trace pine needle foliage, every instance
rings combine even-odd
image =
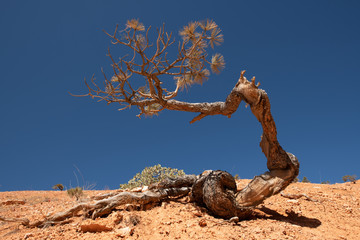
[[[185,175],[185,174],[183,170],[179,170],[175,168],[163,167],[159,164],[151,167],[146,167],[141,173],[137,173],[131,180],[129,180],[127,184],[120,184],[120,188],[123,189],[131,189],[136,187],[147,186],[151,185],[151,184],[159,182],[167,178],[174,178],[176,177]]]
[[[137,19],[131,19],[126,22],[125,27],[121,30],[117,25],[114,34],[106,33],[112,40],[112,44],[122,48],[123,56],[117,57],[113,57],[109,50],[108,55],[112,62],[113,70],[110,77],[103,73],[105,78],[104,87],[97,85],[93,76],[91,87],[86,81],[89,93],[83,96],[89,96],[109,103],[117,103],[121,105],[120,111],[134,106],[138,107],[140,111],[139,117],[143,115],[148,116],[156,115],[161,111],[166,109],[166,102],[176,97],[179,90],[186,89],[195,84],[202,84],[209,79],[211,72],[218,74],[225,66],[225,61],[222,55],[213,51],[214,47],[221,45],[224,40],[222,32],[218,25],[212,20],[190,22],[179,30],[180,39],[176,39],[171,32],[167,32],[164,25],[157,29],[157,38],[151,32],[151,26],[147,27]],[[173,91],[168,91],[163,84],[167,81],[172,83],[175,79],[175,87]],[[177,48],[177,55],[175,52]]]

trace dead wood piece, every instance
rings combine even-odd
[[[89,199],[94,200],[99,200],[108,198],[116,195],[120,193],[120,192],[124,192],[124,190],[118,190],[116,191],[104,194],[96,195],[97,196],[93,196]]]
[[[30,221],[26,218],[7,218],[0,216],[0,221],[9,222],[19,222],[23,225],[25,226],[29,225]]]
[[[238,215],[244,218],[247,213],[248,213],[247,209],[241,209],[235,200],[236,184],[235,180],[229,173],[221,171],[214,171],[207,176],[203,186],[203,200],[208,209],[214,214],[220,217],[227,219]]]
[[[106,199],[99,200],[94,203],[81,203],[65,211],[57,213],[42,220],[34,222],[31,225],[29,220],[25,218],[8,218],[0,217],[0,221],[11,222],[20,222],[22,225],[30,227],[47,227],[51,225],[57,224],[61,224],[77,214],[81,211],[85,212],[85,216],[90,217],[94,219],[108,214],[118,206],[126,204],[146,205],[150,203],[154,203],[159,202],[170,197],[174,197],[183,196],[189,194],[191,187],[183,187],[181,188],[159,189],[155,191],[137,192],[121,192],[114,196],[110,197]]]
[[[199,204],[205,205],[214,215],[227,219],[236,216],[240,217],[243,219],[247,217],[251,210],[247,208],[241,208],[237,203],[235,198],[236,188],[236,183],[234,178],[228,173],[224,171],[216,170],[218,171],[208,171],[201,175],[198,181],[194,184],[193,188],[192,195],[193,200]]]
[[[198,177],[195,175],[186,175],[182,176],[179,176],[175,178],[168,178],[160,182],[156,183],[153,184],[149,186],[149,190],[156,189],[166,189],[173,188],[190,187],[194,184]]]

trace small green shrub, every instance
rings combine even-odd
[[[61,191],[63,191],[64,187],[62,184],[57,184],[53,186],[52,189],[57,190],[57,189]]]
[[[321,182],[321,184],[330,184],[330,182],[328,181],[325,181]]]
[[[145,186],[149,186],[149,185],[154,183],[159,182],[169,177],[172,178],[185,175],[184,171],[173,168],[163,167],[159,164],[151,167],[146,167],[141,173],[137,173],[131,180],[129,180],[127,184],[120,184],[120,188],[123,189],[131,189],[136,187]]]
[[[310,180],[306,179],[308,178],[304,176],[301,182],[304,183],[310,183]]]
[[[356,183],[356,179],[358,177],[355,175],[346,175],[342,177],[343,181],[345,182],[349,181],[355,183]]]
[[[77,188],[72,188],[67,190],[67,194],[71,197],[73,197],[71,198],[75,197],[77,201],[79,200],[82,195],[83,197],[83,189],[80,187],[75,187]]]

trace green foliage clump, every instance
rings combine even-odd
[[[137,173],[131,180],[129,180],[127,184],[120,184],[120,188],[123,189],[131,189],[137,187],[144,186],[148,186],[151,184],[165,180],[167,178],[174,178],[178,176],[181,176],[186,175],[185,174],[183,170],[174,169],[176,168],[163,167],[159,164],[151,167],[146,167],[141,173]]]
[[[83,197],[83,189],[80,187],[75,187],[77,188],[72,188],[67,190],[67,194],[71,197],[75,197],[77,201],[79,200],[82,195]]]
[[[330,184],[330,182],[328,181],[325,181],[321,182],[321,184]]]
[[[346,175],[342,177],[343,181],[345,182],[349,181],[355,183],[356,183],[356,179],[358,177],[355,175]]]
[[[306,179],[308,178],[304,176],[301,182],[304,183],[310,183],[310,180]]]
[[[57,190],[55,189],[60,189],[58,190],[63,191],[64,187],[62,184],[57,184],[53,186],[52,189]]]

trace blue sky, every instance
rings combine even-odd
[[[278,138],[284,149],[296,155],[301,163],[300,178],[306,176],[313,182],[342,182],[341,177],[348,174],[360,176],[359,137],[360,100],[358,94],[360,86],[360,14],[360,3],[356,1],[208,1],[140,1],[136,0],[108,1],[20,1],[1,1],[0,6],[0,66],[1,71],[0,86],[0,191],[19,190],[48,190],[53,184],[61,183],[68,187],[86,183],[96,183],[96,189],[116,188],[145,167],[157,164],[182,169],[187,173],[198,174],[207,169],[221,169],[244,178],[251,178],[266,171],[266,160],[259,146],[262,129],[250,110],[242,104],[231,119],[221,116],[208,117],[194,124],[188,124],[195,114],[182,112],[164,111],[157,117],[137,119],[137,109],[118,112],[119,106],[99,103],[89,98],[73,98],[68,92],[76,94],[86,93],[84,78],[89,79],[94,74],[98,81],[102,81],[101,67],[111,75],[110,61],[106,55],[107,48],[111,46],[110,40],[101,30],[112,32],[117,24],[123,26],[128,19],[137,18],[147,26],[159,27],[165,22],[168,29],[178,38],[178,30],[190,21],[212,19],[221,27],[224,35],[224,44],[215,50],[225,55],[226,67],[220,75],[212,75],[205,84],[195,86],[181,93],[177,99],[194,102],[205,101],[223,101],[236,83],[241,70],[247,70],[247,77],[255,76],[269,95],[272,106],[272,112],[278,128]],[[121,54],[121,49],[112,48],[115,53]]]

